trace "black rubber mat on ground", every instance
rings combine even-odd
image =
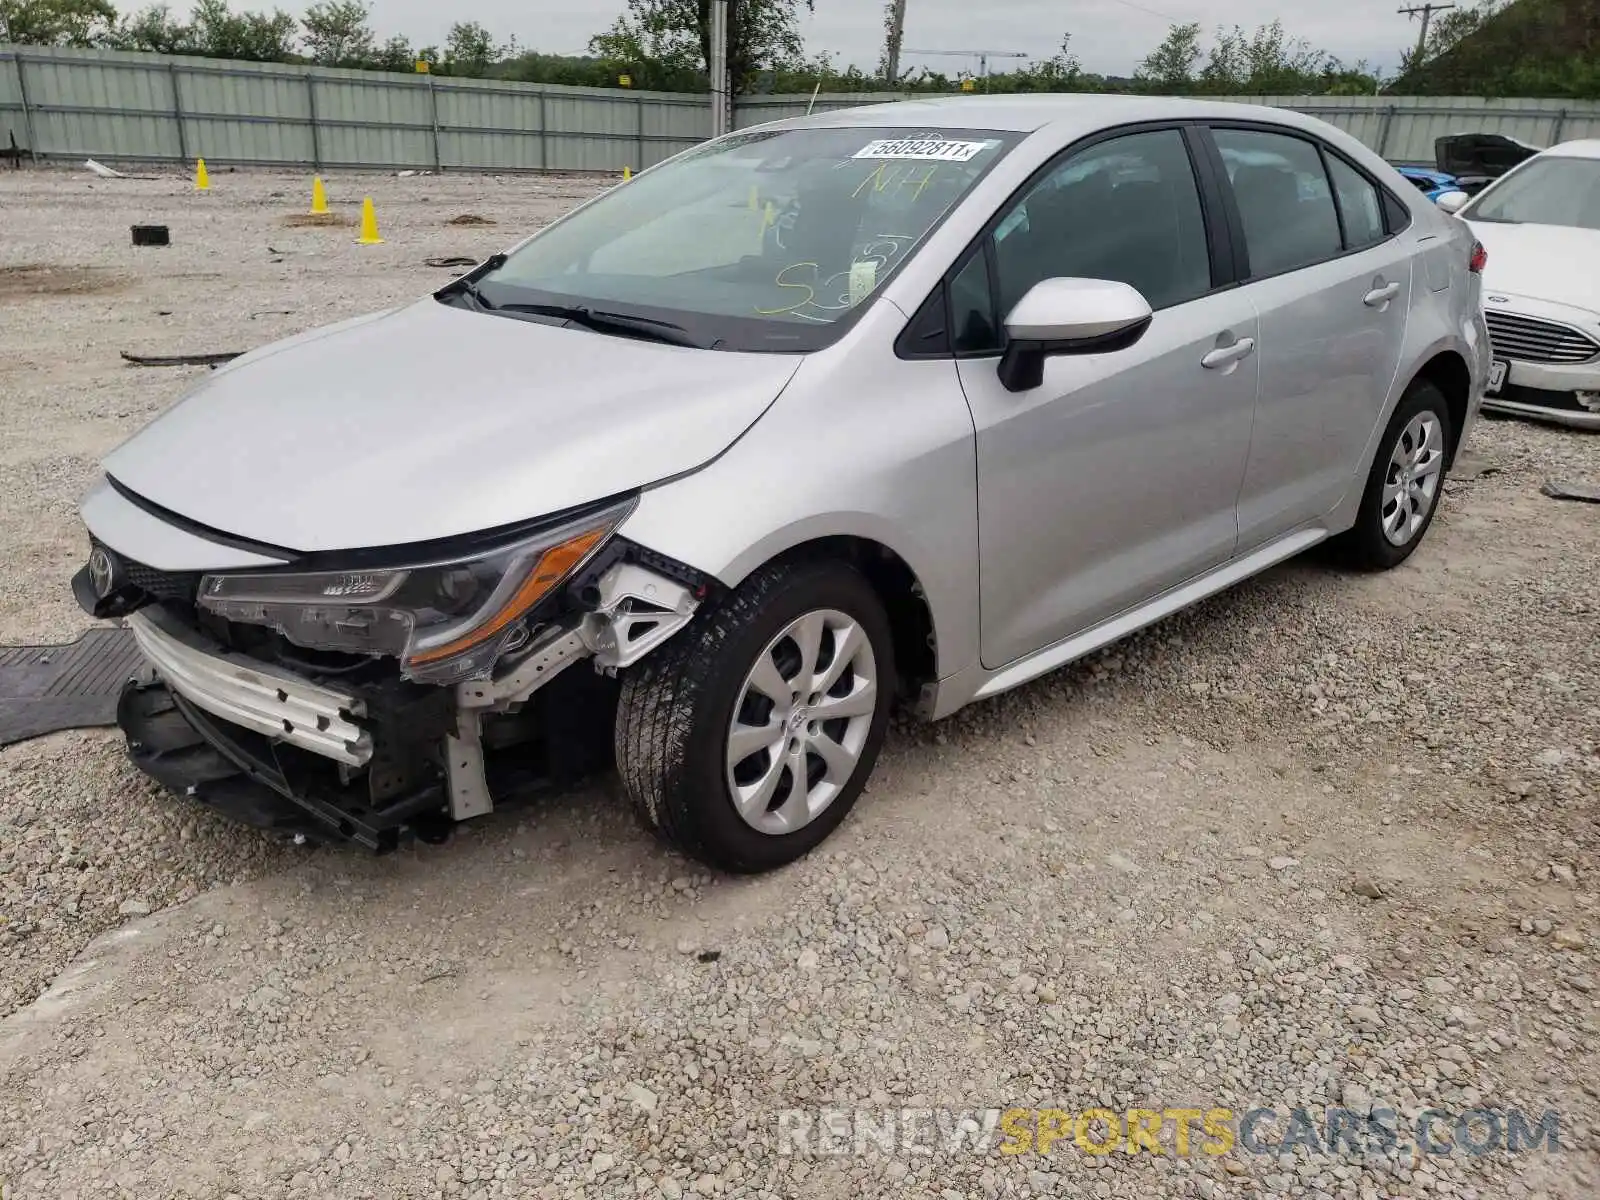
[[[54,646],[0,647],[0,746],[65,729],[115,725],[118,696],[124,682],[141,668],[142,660],[130,632],[118,629],[97,629],[85,634],[74,643]]]

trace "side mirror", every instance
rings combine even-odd
[[[1440,210],[1448,214],[1458,214],[1471,198],[1469,194],[1464,191],[1456,190],[1443,193],[1436,198],[1435,203]]]
[[[1007,344],[999,365],[1000,381],[1011,392],[1023,392],[1042,385],[1044,362],[1048,357],[1113,352],[1131,346],[1141,338],[1154,318],[1149,302],[1134,288],[1122,282],[1075,278],[1051,278],[1040,281],[1023,296],[1006,320]]]

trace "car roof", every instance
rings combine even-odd
[[[1559,157],[1600,159],[1600,139],[1581,139],[1559,144],[1548,149],[1542,153],[1541,157]]]
[[[1054,126],[1082,128],[1086,130],[1138,121],[1205,118],[1265,120],[1293,127],[1308,128],[1313,122],[1292,110],[1224,102],[1106,94],[1009,94],[993,96],[940,96],[885,103],[876,103],[773,122],[773,126],[921,128],[931,126],[983,129],[1028,134]]]

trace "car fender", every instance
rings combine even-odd
[[[895,358],[891,342],[906,318],[896,306],[880,300],[866,318],[833,348],[807,358],[782,396],[737,444],[697,471],[645,490],[618,534],[735,588],[758,567],[810,542],[838,536],[870,540],[898,555],[914,574],[930,611],[936,642],[937,672],[942,678],[976,660],[978,620],[978,549],[975,432],[953,360],[906,361]]]
[[[1460,447],[1473,427],[1482,398],[1488,367],[1487,332],[1469,322],[1464,336],[1443,328],[1442,314],[1425,315],[1434,306],[1425,306],[1417,342],[1408,338],[1406,351],[1379,420],[1375,424],[1343,498],[1332,514],[1329,527],[1337,531],[1354,525],[1368,478],[1390,421],[1401,400],[1428,363],[1441,354],[1453,351],[1467,362],[1470,378],[1466,420],[1455,444]],[[1476,324],[1481,327],[1481,315]]]

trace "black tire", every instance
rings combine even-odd
[[[703,608],[688,627],[624,674],[615,730],[616,757],[622,783],[644,825],[672,847],[716,869],[744,875],[768,871],[797,860],[823,841],[848,815],[872,771],[886,734],[895,681],[891,630],[884,608],[871,584],[850,565],[832,560],[763,567],[732,592]],[[748,824],[735,809],[727,777],[727,737],[747,674],[767,647],[791,623],[807,613],[824,609],[840,611],[858,623],[870,643],[877,675],[877,701],[865,743],[852,775],[829,805],[808,824],[786,834],[765,833]]]
[[[1333,543],[1338,556],[1346,565],[1362,570],[1389,570],[1404,562],[1423,541],[1439,508],[1448,471],[1449,450],[1454,434],[1449,405],[1444,395],[1433,383],[1420,379],[1412,384],[1400,401],[1382,437],[1365,488],[1355,525]],[[1445,460],[1441,465],[1437,488],[1422,523],[1402,545],[1391,541],[1384,531],[1384,491],[1391,468],[1391,458],[1398,442],[1416,416],[1429,412],[1438,422],[1442,432]]]

